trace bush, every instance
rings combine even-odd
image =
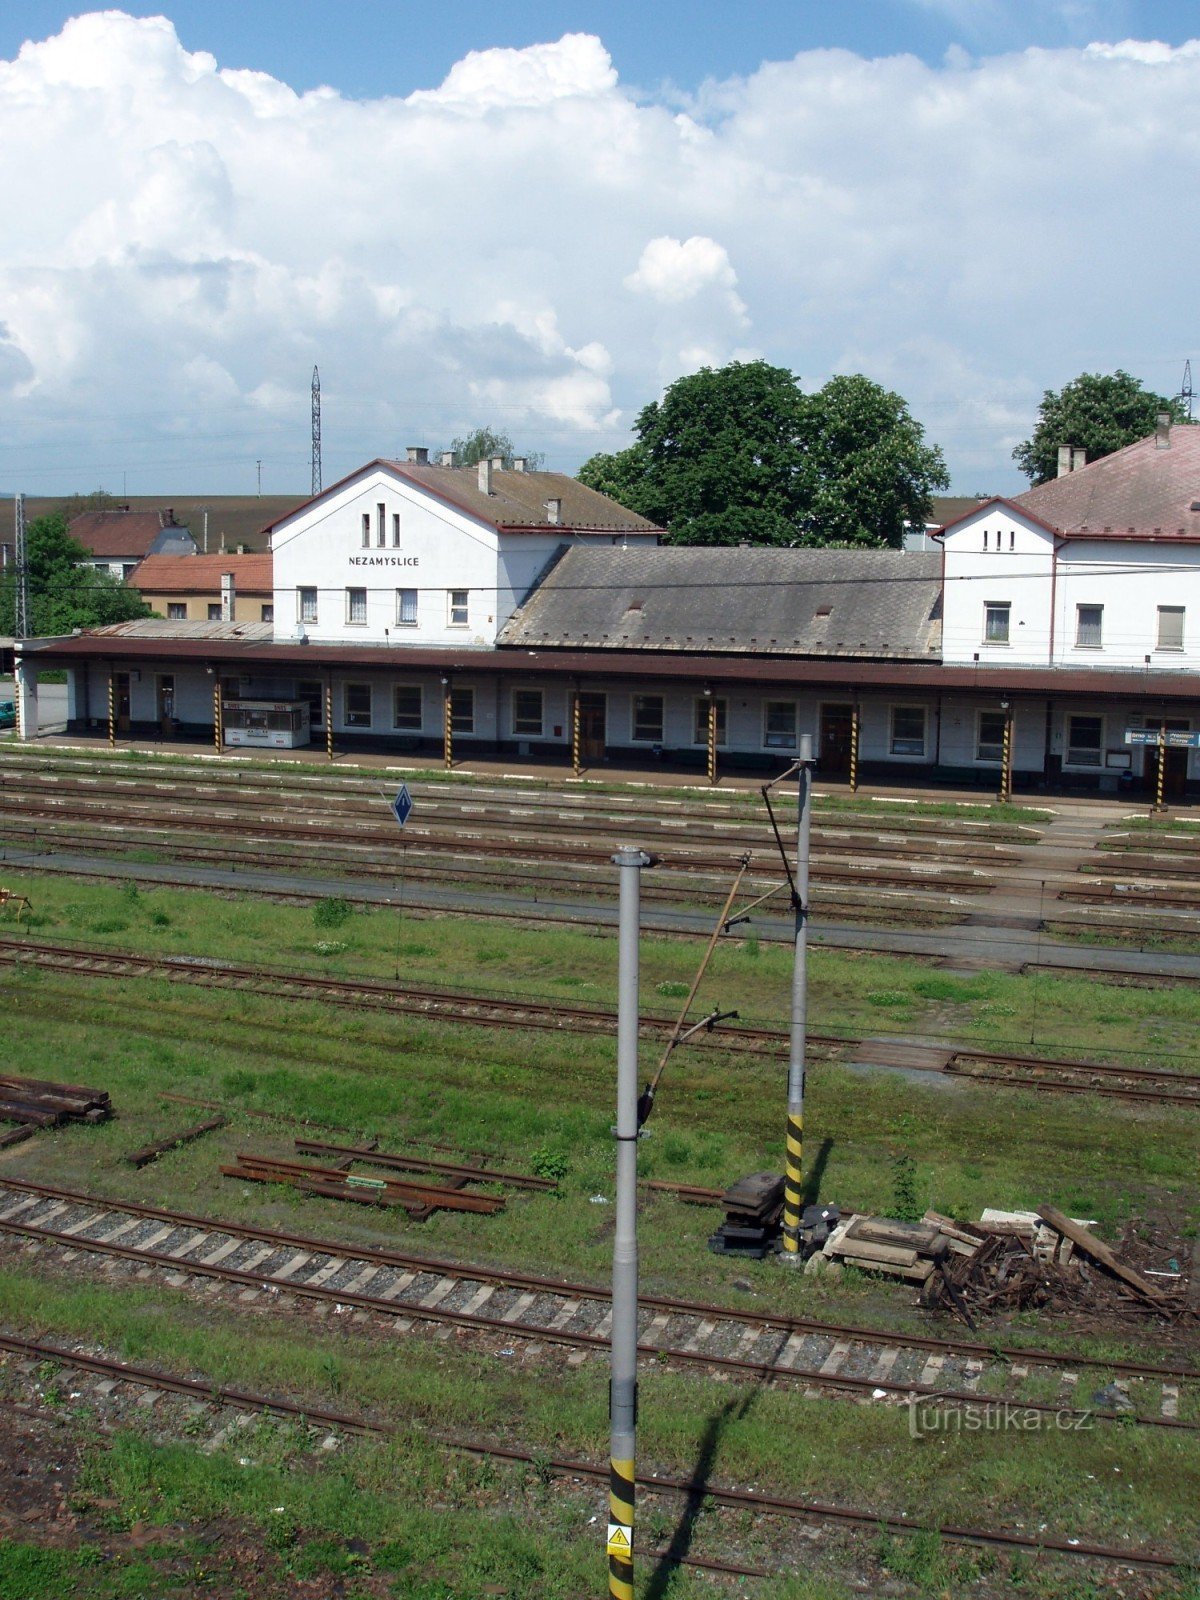
[[[352,908],[344,898],[335,897],[318,901],[313,908],[313,921],[317,928],[324,929],[340,928],[352,915]]]

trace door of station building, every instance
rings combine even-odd
[[[157,677],[156,690],[156,701],[157,715],[162,733],[167,734],[172,733],[175,716],[175,674],[161,674]]]
[[[131,675],[127,672],[118,672],[113,675],[113,703],[117,732],[127,733],[130,729],[131,719]]]
[[[821,705],[819,732],[819,763],[822,776],[826,778],[849,774],[853,720],[853,705],[837,703]]]
[[[1164,799],[1181,797],[1185,792],[1186,787],[1189,751],[1185,748],[1168,748],[1164,753]],[[1147,746],[1145,750],[1144,773],[1144,788],[1153,795],[1157,792],[1159,753],[1158,746]],[[1191,727],[1188,719],[1168,718],[1164,720],[1156,718],[1145,718],[1146,729],[1157,733],[1161,725],[1167,731],[1188,731]]]
[[[580,741],[580,757],[584,764],[603,760],[606,753],[606,695],[601,692],[580,692],[578,697]]]

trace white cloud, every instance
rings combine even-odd
[[[322,369],[326,479],[402,441],[437,444],[486,421],[568,470],[593,451],[625,444],[635,411],[681,371],[760,353],[816,385],[833,371],[864,370],[907,396],[967,490],[1015,486],[1007,451],[1029,426],[1042,390],[1087,369],[1125,366],[1165,393],[1178,386],[1192,315],[1196,215],[1178,200],[1200,184],[1200,143],[1188,132],[1200,87],[1200,49],[1127,40],[960,59],[939,69],[911,57],[866,60],[846,51],[812,51],[706,87],[683,108],[626,93],[600,40],[579,34],[526,49],[471,52],[435,88],[401,99],[353,102],[326,88],[301,94],[259,72],[224,70],[210,54],[183,50],[169,21],[102,12],[79,18],[0,67],[0,183],[9,224],[0,236],[0,488],[86,488],[129,467],[131,488],[241,487],[261,455],[265,487],[302,488],[307,478],[308,382],[314,362]],[[1004,20],[1000,0],[930,0],[983,28]]]

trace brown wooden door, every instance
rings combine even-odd
[[[131,678],[128,672],[117,672],[113,678],[113,701],[117,732],[128,732],[130,728],[131,714]]]
[[[604,759],[606,752],[606,695],[602,693],[580,692],[579,701],[580,757],[585,763]]]
[[[172,731],[175,715],[175,679],[173,674],[160,674],[157,679],[157,711],[159,723],[163,733],[168,734]]]
[[[820,715],[819,762],[822,775],[826,777],[849,774],[853,718],[853,707],[849,704],[822,704]]]

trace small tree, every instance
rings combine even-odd
[[[1086,450],[1088,461],[1099,459],[1154,432],[1158,413],[1166,412],[1175,423],[1188,420],[1180,402],[1146,391],[1139,380],[1119,368],[1114,374],[1084,373],[1058,391],[1045,390],[1031,438],[1017,445],[1011,455],[1033,486],[1056,477],[1059,446],[1069,445]]]
[[[66,634],[77,628],[91,628],[153,615],[139,595],[111,576],[85,565],[89,552],[67,534],[66,518],[59,513],[32,520],[26,531],[30,624],[34,637]],[[14,632],[16,575],[11,566],[0,581],[0,634]]]
[[[522,453],[516,450],[510,436],[485,425],[477,428],[463,437],[455,438],[449,447],[454,453],[458,465],[471,466],[482,460],[497,456],[503,457],[505,470],[510,470],[515,456]],[[529,470],[540,470],[544,462],[544,454],[525,452],[525,457]]]

